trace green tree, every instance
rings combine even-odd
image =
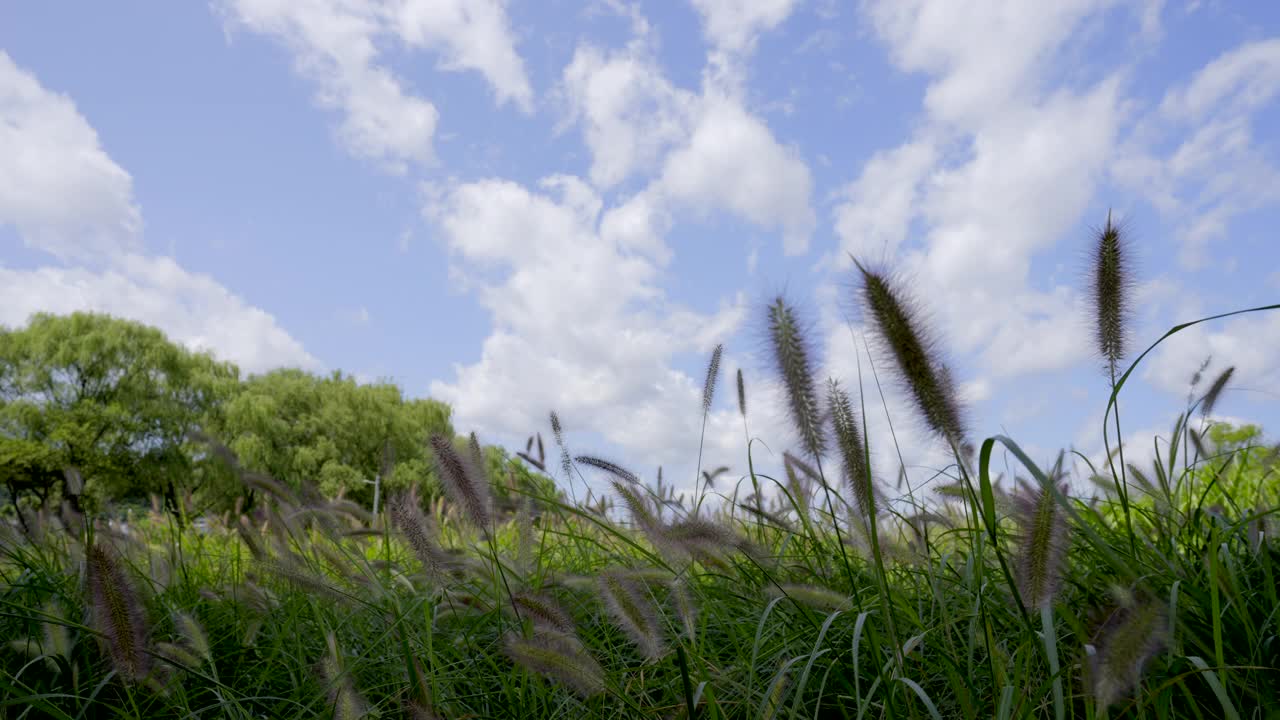
[[[452,433],[449,406],[431,399],[406,399],[396,385],[385,382],[362,384],[340,371],[323,377],[292,368],[250,377],[225,407],[217,434],[247,468],[265,473],[296,488],[307,482],[315,482],[323,494],[330,497],[340,495],[372,506],[375,480],[379,483],[383,498],[389,492],[416,485],[429,497],[436,494],[426,440],[434,432]],[[392,468],[385,477],[383,468]]]
[[[63,467],[77,467],[85,479],[85,493],[98,500],[160,493],[174,509],[180,492],[197,489],[188,485],[196,459],[186,438],[216,414],[220,402],[236,388],[238,368],[174,344],[155,328],[102,314],[76,313],[64,316],[37,313],[23,329],[0,329],[0,473],[12,484],[10,494],[26,490],[45,500],[58,484]]]

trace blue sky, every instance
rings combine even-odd
[[[1177,321],[1280,299],[1280,8],[1268,3],[1066,0],[1048,3],[929,0],[692,0],[685,2],[438,0],[217,0],[210,3],[76,3],[54,0],[0,6],[0,324],[18,326],[34,311],[101,310],[154,323],[188,346],[207,348],[253,372],[289,364],[394,379],[408,391],[451,401],[459,427],[509,445],[546,426],[547,410],[560,411],[576,450],[600,450],[642,470],[693,465],[704,361],[716,342],[726,343],[726,374],[745,368],[754,431],[779,452],[790,441],[760,339],[761,305],[782,289],[808,311],[826,374],[857,384],[848,252],[899,271],[935,324],[968,399],[975,438],[1005,431],[1047,456],[1062,445],[1097,452],[1105,383],[1091,354],[1081,289],[1088,234],[1112,209],[1127,221],[1139,256],[1135,348]],[[1125,423],[1142,446],[1173,422],[1193,370],[1211,354],[1210,375],[1235,364],[1237,381],[1220,406],[1223,417],[1280,425],[1280,312],[1207,325],[1153,356],[1125,397]],[[708,427],[709,458],[743,470],[743,436],[731,392],[722,392]],[[934,466],[941,456],[890,387],[888,405],[909,465]],[[867,421],[873,446],[887,448],[882,409]],[[897,458],[888,449],[876,455],[881,474],[892,478]]]

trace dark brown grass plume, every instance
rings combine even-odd
[[[112,663],[120,677],[127,682],[139,682],[148,674],[149,662],[143,607],[135,588],[122,567],[118,552],[97,542],[86,547],[86,577],[92,626],[102,634]]]
[[[736,382],[738,406],[741,415],[745,420],[746,414],[746,398],[743,372],[741,368],[737,369]]]
[[[704,413],[709,412],[713,401],[718,378],[723,350],[723,344],[717,344],[712,353],[706,372],[703,389],[702,400],[702,406]]]
[[[959,395],[949,371],[941,359],[935,342],[919,318],[919,313],[911,299],[884,274],[871,270],[854,260],[862,279],[861,300],[883,350],[892,357],[899,376],[911,396],[916,407],[930,429],[959,449],[964,445],[965,425]]]
[[[473,524],[482,529],[490,528],[491,512],[490,492],[487,481],[480,476],[473,460],[469,461],[457,450],[452,439],[446,435],[437,433],[431,436],[430,442],[443,487],[451,499],[462,508],[464,514]]]
[[[633,484],[640,484],[640,480],[636,474],[618,464],[611,461],[593,456],[585,455],[579,455],[573,459],[578,463],[592,467],[610,474],[618,478]]]
[[[866,462],[865,446],[855,418],[848,394],[835,380],[828,380],[828,405],[836,443],[843,463],[845,477],[861,519],[869,524],[875,513],[875,492]]]
[[[437,532],[431,519],[422,512],[416,493],[409,491],[396,496],[388,505],[392,522],[404,537],[409,547],[422,564],[429,577],[436,578],[443,576],[450,566],[450,558],[439,546],[437,540]]]
[[[562,427],[560,419],[558,415],[555,411],[551,411],[550,416],[550,421],[551,427],[555,441],[561,452],[561,463],[562,469],[567,479],[571,478],[572,474],[572,459],[566,444],[564,440]]]
[[[1222,372],[1213,382],[1208,390],[1202,398],[1201,407],[1202,416],[1207,417],[1211,415],[1222,393],[1234,375],[1235,367],[1231,366]]]
[[[1131,294],[1133,283],[1129,245],[1124,226],[1113,222],[1109,211],[1105,225],[1097,231],[1091,250],[1089,288],[1094,320],[1095,349],[1104,362],[1113,385],[1119,378],[1120,365],[1126,354],[1129,338],[1129,321],[1131,313]]]
[[[768,338],[776,370],[783,383],[790,412],[804,450],[810,458],[819,458],[825,453],[826,439],[822,431],[818,395],[814,385],[810,346],[798,319],[796,311],[781,295],[768,307],[767,318]]]

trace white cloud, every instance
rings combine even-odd
[[[1084,89],[1044,88],[1056,54],[1076,26],[1107,3],[1075,2],[1044,8],[996,2],[964,4],[922,1],[872,3],[867,8],[894,61],[904,70],[927,72],[931,77],[925,99],[926,116],[912,137],[897,148],[874,155],[843,193],[845,201],[835,209],[836,229],[842,240],[837,266],[848,267],[847,252],[874,262],[892,261],[911,285],[929,288],[927,309],[952,346],[965,353],[978,353],[982,371],[1002,376],[1067,367],[1081,360],[1089,347],[1077,318],[1080,301],[1063,287],[1034,287],[1030,273],[1033,257],[1057,244],[1081,220],[1117,144],[1123,112],[1120,77],[1110,76]],[[904,245],[918,230],[921,242]]]
[[[478,70],[490,83],[500,103],[512,102],[528,113],[532,108],[533,95],[522,60],[515,48],[515,41],[505,9],[505,0],[399,0],[387,9],[394,17],[394,29],[402,40],[411,47],[420,47],[439,51],[442,55],[442,70]]]
[[[1170,118],[1183,117],[1200,117],[1220,111],[1226,106],[1235,110],[1252,110],[1268,103],[1280,89],[1280,37],[1246,43],[1220,56],[1201,69],[1185,87],[1171,91],[1161,104],[1161,112]]]
[[[835,230],[843,240],[842,250],[853,255],[861,261],[880,262],[895,256],[899,247],[906,239],[923,188],[937,161],[937,151],[931,138],[923,137],[893,149],[876,153],[864,166],[858,179],[841,191],[847,201],[838,206],[835,215]]]
[[[457,274],[491,313],[493,328],[475,364],[456,367],[456,378],[432,383],[431,394],[453,404],[457,425],[497,437],[518,438],[545,427],[548,411],[558,410],[569,430],[595,432],[647,472],[660,463],[690,465],[696,456],[701,381],[671,367],[677,356],[705,352],[740,326],[745,311],[742,298],[726,298],[718,311],[706,315],[673,305],[659,285],[656,261],[601,233],[601,201],[588,184],[576,178],[559,176],[545,179],[536,191],[502,179],[452,185],[428,200],[427,216],[436,224],[454,260]],[[709,434],[710,457],[739,457],[742,432],[729,413],[716,413]]]
[[[649,26],[632,10],[633,37],[625,49],[607,53],[588,45],[580,46],[562,78],[560,93],[567,104],[566,124],[580,126],[593,159],[590,175],[597,187],[607,189],[642,172],[656,174],[644,188],[611,212],[605,223],[605,233],[660,256],[665,252],[661,239],[678,209],[704,216],[725,210],[758,226],[782,232],[785,250],[792,255],[806,250],[817,220],[809,202],[813,186],[812,175],[797,150],[777,141],[767,124],[746,108],[738,82],[719,72],[706,75],[700,94],[673,86],[657,62]],[[768,26],[757,19],[749,21],[751,35]],[[732,6],[709,3],[710,12],[716,16]]]
[[[709,42],[719,50],[729,52],[740,52],[749,50],[760,33],[774,28],[787,18],[798,4],[798,0],[691,0],[704,19],[704,32]]]
[[[286,364],[315,368],[320,365],[264,311],[251,306],[206,275],[190,273],[171,259],[138,255],[142,216],[132,197],[131,177],[102,150],[96,133],[68,97],[45,90],[33,75],[18,68],[5,53],[0,52],[0,158],[0,225],[13,224],[26,244],[50,253],[64,261],[88,261],[104,270],[70,267],[12,269],[0,266],[0,325],[21,326],[36,312],[62,314],[78,311],[104,312],[157,326],[175,340],[193,348],[208,349],[252,372]]]
[[[0,325],[22,326],[36,312],[63,314],[79,311],[103,312],[156,326],[177,342],[194,349],[211,350],[219,357],[236,363],[244,370],[255,373],[281,366],[297,366],[318,370],[321,364],[276,323],[271,315],[246,303],[210,277],[185,270],[172,259],[127,254],[110,268],[100,272],[79,268],[45,267],[27,271],[0,267]]]
[[[567,122],[581,122],[585,141],[592,154],[591,180],[599,187],[606,188],[623,181],[636,172],[653,170],[663,153],[687,134],[692,100],[691,93],[674,88],[663,75],[654,58],[641,41],[632,43],[626,50],[608,54],[590,45],[580,46],[563,74],[562,89],[569,111]]]
[[[502,4],[497,0],[381,0],[359,4],[348,0],[219,0],[232,23],[283,41],[293,53],[298,70],[318,84],[317,100],[321,105],[340,110],[344,117],[336,133],[351,154],[383,164],[394,171],[403,171],[408,163],[428,164],[433,159],[432,142],[440,114],[431,102],[406,90],[403,81],[380,60],[378,42],[389,36],[412,48],[423,48],[439,52],[444,70],[478,70],[486,76],[501,103],[512,101],[525,110],[531,109],[532,95],[522,63],[516,51]]]
[[[927,73],[935,78],[926,92],[925,108],[943,122],[972,126],[1004,111],[1007,100],[1036,92],[1054,55],[1086,16],[1111,4],[1114,0],[1069,0],[1052,3],[1029,3],[992,1],[956,3],[945,0],[881,0],[864,6],[878,34],[888,43],[892,58],[902,71]]]
[[[1180,396],[1185,394],[1189,379],[1208,355],[1214,358],[1206,376],[1213,377],[1229,366],[1236,366],[1232,386],[1266,389],[1280,387],[1280,325],[1280,312],[1268,311],[1200,324],[1182,331],[1162,343],[1147,360],[1143,377],[1157,387]],[[1201,317],[1205,313],[1193,313],[1187,317]]]
[[[0,226],[12,225],[26,245],[65,258],[98,256],[137,248],[142,224],[140,211],[133,196],[131,176],[113,161],[102,148],[97,133],[79,113],[72,99],[44,88],[32,74],[17,66],[6,53],[0,50],[0,159]]]
[[[1273,103],[1280,88],[1280,38],[1246,43],[1219,56],[1195,74],[1189,82],[1168,91],[1158,109],[1143,120],[1142,130],[1127,146],[1116,167],[1116,179],[1143,194],[1180,227],[1181,264],[1188,269],[1199,269],[1209,260],[1211,244],[1223,238],[1233,217],[1280,200],[1280,171],[1274,161],[1274,153],[1253,138],[1253,115]],[[1172,150],[1166,153],[1157,148],[1171,135],[1177,137]]]
[[[702,211],[725,208],[761,227],[780,230],[783,234],[784,248],[789,255],[805,252],[816,223],[815,215],[809,204],[813,182],[808,168],[795,150],[784,146],[775,139],[766,124],[746,111],[738,100],[708,91],[703,98],[698,121],[687,143],[667,157],[658,185],[662,192],[673,199]]]

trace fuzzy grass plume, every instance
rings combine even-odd
[[[522,617],[530,619],[535,629],[550,630],[572,636],[576,633],[576,627],[569,614],[562,609],[556,601],[547,596],[531,593],[518,593],[513,596],[512,601]]]
[[[883,349],[893,360],[900,379],[908,390],[918,411],[933,432],[950,442],[958,449],[963,445],[966,432],[959,394],[947,368],[940,358],[936,343],[918,317],[919,312],[905,293],[883,274],[869,269],[855,260],[862,279],[861,300]]]
[[[640,480],[636,474],[616,463],[602,458],[586,455],[578,455],[574,459],[577,463],[589,466],[607,473],[633,484],[640,485]]]
[[[826,439],[821,426],[819,398],[814,384],[810,345],[799,322],[796,311],[781,295],[768,307],[766,327],[776,371],[783,383],[790,413],[804,450],[811,458],[821,457],[826,451]]]
[[[717,344],[713,351],[708,364],[704,381],[702,397],[702,406],[704,414],[709,412],[712,404],[718,379],[723,349],[723,344]]]
[[[437,541],[438,532],[430,518],[422,512],[416,493],[409,491],[396,496],[389,505],[390,516],[393,524],[400,532],[414,554],[422,564],[428,575],[434,578],[442,576],[449,567],[449,557],[440,547]]]
[[[334,720],[354,720],[365,717],[367,713],[367,704],[357,691],[350,675],[343,666],[341,653],[334,634],[331,632],[326,635],[327,653],[320,666],[320,673],[327,686],[329,701],[333,709]]]
[[[88,603],[93,627],[102,634],[111,660],[121,678],[130,683],[144,679],[150,667],[143,607],[137,592],[122,566],[118,552],[99,543],[94,543],[85,548]]]
[[[456,448],[452,439],[444,434],[437,433],[432,435],[430,441],[443,487],[450,498],[462,508],[466,517],[476,526],[483,529],[489,528],[491,523],[491,504],[489,487],[473,460],[464,457]]]
[[[600,665],[576,639],[556,632],[544,631],[535,634],[531,639],[525,639],[515,634],[507,634],[505,643],[507,655],[518,665],[566,686],[582,697],[588,698],[605,691],[604,672]]]
[[[1090,666],[1089,678],[1092,692],[1101,708],[1108,707],[1127,695],[1141,680],[1147,664],[1164,645],[1168,632],[1168,625],[1163,606],[1154,600],[1130,601],[1130,602],[1113,613],[1098,632],[1101,642]]]
[[[1120,364],[1126,354],[1129,338],[1129,320],[1131,313],[1131,293],[1133,284],[1127,235],[1122,225],[1113,223],[1110,212],[1104,226],[1097,231],[1090,256],[1089,297],[1093,312],[1095,349],[1104,362],[1113,384],[1118,378]]]
[[[564,439],[562,424],[557,412],[554,410],[550,412],[550,423],[554,439],[561,452],[561,468],[565,475],[566,479],[570,479],[572,475],[572,459]]]
[[[1209,417],[1215,408],[1220,397],[1234,375],[1235,367],[1231,366],[1226,369],[1213,381],[1203,397],[1201,403],[1201,412],[1204,417]]]
[[[611,615],[615,621],[636,644],[648,660],[656,661],[666,654],[667,648],[663,639],[656,609],[639,583],[617,571],[603,571],[599,577],[599,588]]]
[[[828,405],[836,444],[843,462],[845,480],[848,484],[861,519],[869,523],[875,514],[875,492],[866,462],[865,446],[854,415],[848,393],[834,380],[828,380]]]
[[[1065,516],[1056,499],[1053,486],[1046,484],[1017,496],[1014,501],[1020,529],[1019,551],[1017,559],[1019,592],[1024,603],[1031,608],[1043,608],[1051,606],[1060,584],[1063,565],[1065,561],[1068,537],[1068,527]]]

